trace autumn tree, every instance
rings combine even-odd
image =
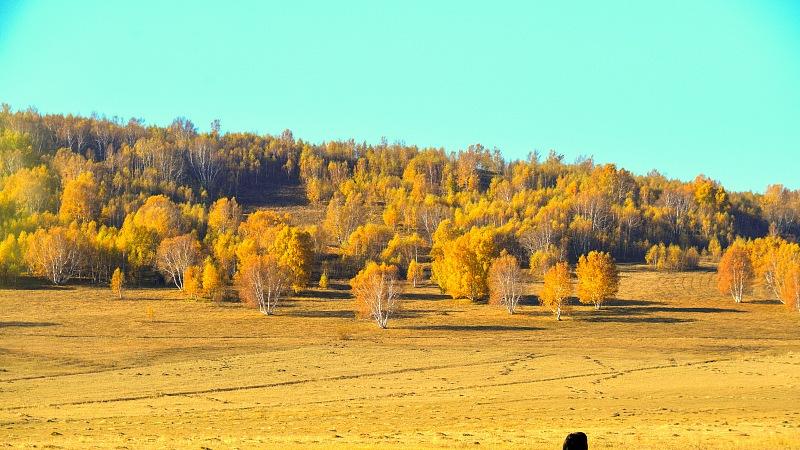
[[[562,252],[552,245],[549,245],[542,249],[536,250],[531,254],[529,264],[529,269],[531,276],[535,279],[542,279],[543,275],[558,262],[564,260]]]
[[[68,228],[57,226],[45,230],[41,228],[28,237],[26,259],[28,266],[35,275],[44,277],[57,286],[65,283],[78,274],[85,263],[86,249],[85,237],[81,235],[80,230],[75,227]]]
[[[12,234],[8,234],[6,238],[0,242],[0,282],[7,283],[15,279],[21,274],[24,265],[22,249],[16,237]]]
[[[225,284],[221,273],[211,257],[207,257],[203,264],[202,273],[202,286],[204,294],[212,300],[217,301],[221,300],[223,296],[223,292]]]
[[[606,252],[591,251],[588,255],[582,255],[579,259],[576,269],[577,283],[577,295],[580,302],[586,304],[593,304],[598,311],[605,300],[616,295],[619,285],[619,274],[614,260],[610,254]]]
[[[242,221],[243,214],[241,206],[237,202],[235,198],[230,199],[223,197],[214,202],[208,213],[208,227],[210,234],[214,236],[222,234],[236,232]]]
[[[180,210],[177,205],[164,195],[149,196],[143,205],[134,213],[132,220],[133,225],[152,231],[160,238],[171,237],[181,234],[185,229],[182,215]]]
[[[121,300],[123,299],[123,295],[125,280],[125,274],[120,268],[116,268],[112,275],[110,282],[110,288],[113,294]]]
[[[173,282],[178,289],[184,291],[184,275],[187,269],[197,263],[200,253],[201,247],[199,242],[193,234],[186,234],[165,239],[159,244],[156,257],[156,265],[168,282]]]
[[[572,285],[568,266],[566,262],[559,262],[546,272],[544,276],[544,282],[540,297],[543,306],[547,307],[555,314],[556,320],[560,320],[562,313],[567,307],[569,298],[572,294]]]
[[[374,262],[370,262],[350,281],[355,299],[357,317],[362,318],[370,318],[376,321],[380,328],[386,328],[390,317],[399,307],[399,297],[401,292],[398,280],[398,270],[396,266],[383,264],[379,265]]]
[[[486,228],[473,228],[464,234],[453,239],[435,243],[433,251],[432,271],[434,279],[445,292],[454,298],[467,298],[473,301],[485,296],[489,293],[487,281],[489,267],[492,259],[496,253],[493,230]]]
[[[731,295],[736,303],[741,303],[744,295],[752,291],[754,277],[754,273],[749,253],[745,242],[741,240],[737,240],[730,245],[723,254],[718,265],[718,288],[721,293],[727,293]]]
[[[800,259],[795,259],[790,261],[782,275],[783,275],[783,280],[781,294],[781,299],[788,309],[793,310],[800,311]]]
[[[500,305],[506,308],[510,314],[514,314],[523,292],[522,271],[516,258],[504,252],[503,254],[493,260],[488,273],[489,299],[490,304]]]
[[[257,307],[264,315],[272,315],[280,298],[284,295],[290,284],[288,272],[280,263],[278,258],[271,254],[264,255],[252,254],[242,261],[234,280],[240,297],[245,303]]]
[[[73,220],[84,221],[88,221],[96,217],[99,211],[99,187],[92,172],[83,172],[75,178],[69,181],[65,184],[61,199],[61,205],[59,214],[64,222],[69,222]]]
[[[194,300],[201,294],[203,289],[202,282],[202,275],[201,268],[194,265],[192,265],[185,268],[182,276],[183,284],[183,291],[187,298]]]
[[[328,271],[323,271],[321,275],[318,283],[318,287],[323,290],[328,289],[329,285],[329,278],[327,272]]]
[[[424,270],[422,266],[415,260],[411,260],[408,266],[407,272],[406,279],[412,283],[412,287],[416,288],[422,281],[424,277]]]

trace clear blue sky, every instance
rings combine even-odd
[[[735,190],[760,190],[775,181],[800,189],[800,3],[791,0],[551,1],[510,2],[386,1],[230,1],[36,1],[0,0],[0,100],[17,109],[35,105],[40,111],[144,117],[148,123],[167,124],[177,115],[187,116],[204,129],[217,117],[225,130],[277,133],[288,127],[299,137],[313,141],[346,138],[376,142],[383,136],[411,144],[459,149],[476,142],[501,149],[508,158],[522,158],[531,150],[558,150],[571,160],[579,155],[593,155],[598,162],[613,162],[642,174],[655,167],[670,177],[689,179],[702,172]]]

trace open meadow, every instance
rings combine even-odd
[[[716,292],[714,271],[707,267],[694,272],[660,273],[638,266],[622,266],[619,297],[600,310],[578,305],[560,323],[536,304],[534,296],[525,299],[519,313],[512,316],[499,307],[452,300],[433,286],[405,290],[403,310],[384,331],[370,321],[355,321],[348,286],[339,282],[327,290],[310,289],[280,304],[274,317],[239,304],[184,301],[175,289],[128,290],[126,300],[114,300],[109,289],[79,286],[0,290],[0,445],[16,448],[288,448],[292,447],[481,448],[558,448],[568,431],[586,431],[593,448],[800,448],[800,317],[766,301],[737,304]]]

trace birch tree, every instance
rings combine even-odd
[[[737,240],[730,246],[726,250],[722,257],[718,266],[718,288],[721,293],[729,293],[736,303],[741,303],[743,296],[747,293],[751,292],[754,279],[754,273],[749,253],[745,242],[741,240]]]
[[[259,308],[259,311],[266,315],[272,315],[280,299],[290,286],[288,271],[281,266],[277,257],[269,255],[252,255],[246,258],[241,264],[234,280],[241,299],[246,303]]]
[[[562,313],[566,308],[568,300],[572,293],[572,287],[569,270],[568,266],[566,262],[559,262],[545,273],[544,278],[544,285],[540,297],[543,306],[547,307],[555,314],[556,320],[561,320]]]
[[[172,238],[165,239],[159,244],[156,256],[156,265],[159,270],[169,282],[173,282],[178,289],[184,291],[184,275],[187,269],[196,263],[200,254],[200,244],[192,234],[185,234]]]
[[[593,304],[598,311],[606,299],[616,295],[619,285],[619,275],[614,261],[610,254],[606,252],[591,251],[588,255],[581,256],[576,267],[577,283],[577,293],[579,301],[586,304]]]
[[[351,280],[351,284],[355,298],[357,317],[362,318],[372,318],[380,328],[387,328],[389,317],[399,308],[399,298],[401,291],[398,281],[398,270],[396,266],[383,264],[379,265],[374,262],[370,262]]]
[[[489,299],[490,304],[500,305],[505,307],[510,314],[514,314],[523,291],[522,276],[522,271],[516,258],[511,255],[505,253],[493,260],[489,270],[488,278],[489,290],[490,294]]]

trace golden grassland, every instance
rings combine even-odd
[[[381,447],[558,448],[566,433],[580,429],[589,435],[590,448],[800,448],[800,317],[769,301],[738,304],[715,292],[715,274],[709,269],[688,273],[654,273],[640,266],[623,266],[620,296],[601,311],[579,305],[561,323],[528,300],[514,317],[498,307],[451,300],[432,287],[408,290],[403,312],[382,331],[371,322],[355,320],[348,292],[341,283],[326,291],[310,290],[283,303],[272,318],[234,303],[185,302],[173,289],[128,290],[126,301],[114,300],[108,289],[81,287],[0,290],[0,446],[66,448],[194,448]]]

